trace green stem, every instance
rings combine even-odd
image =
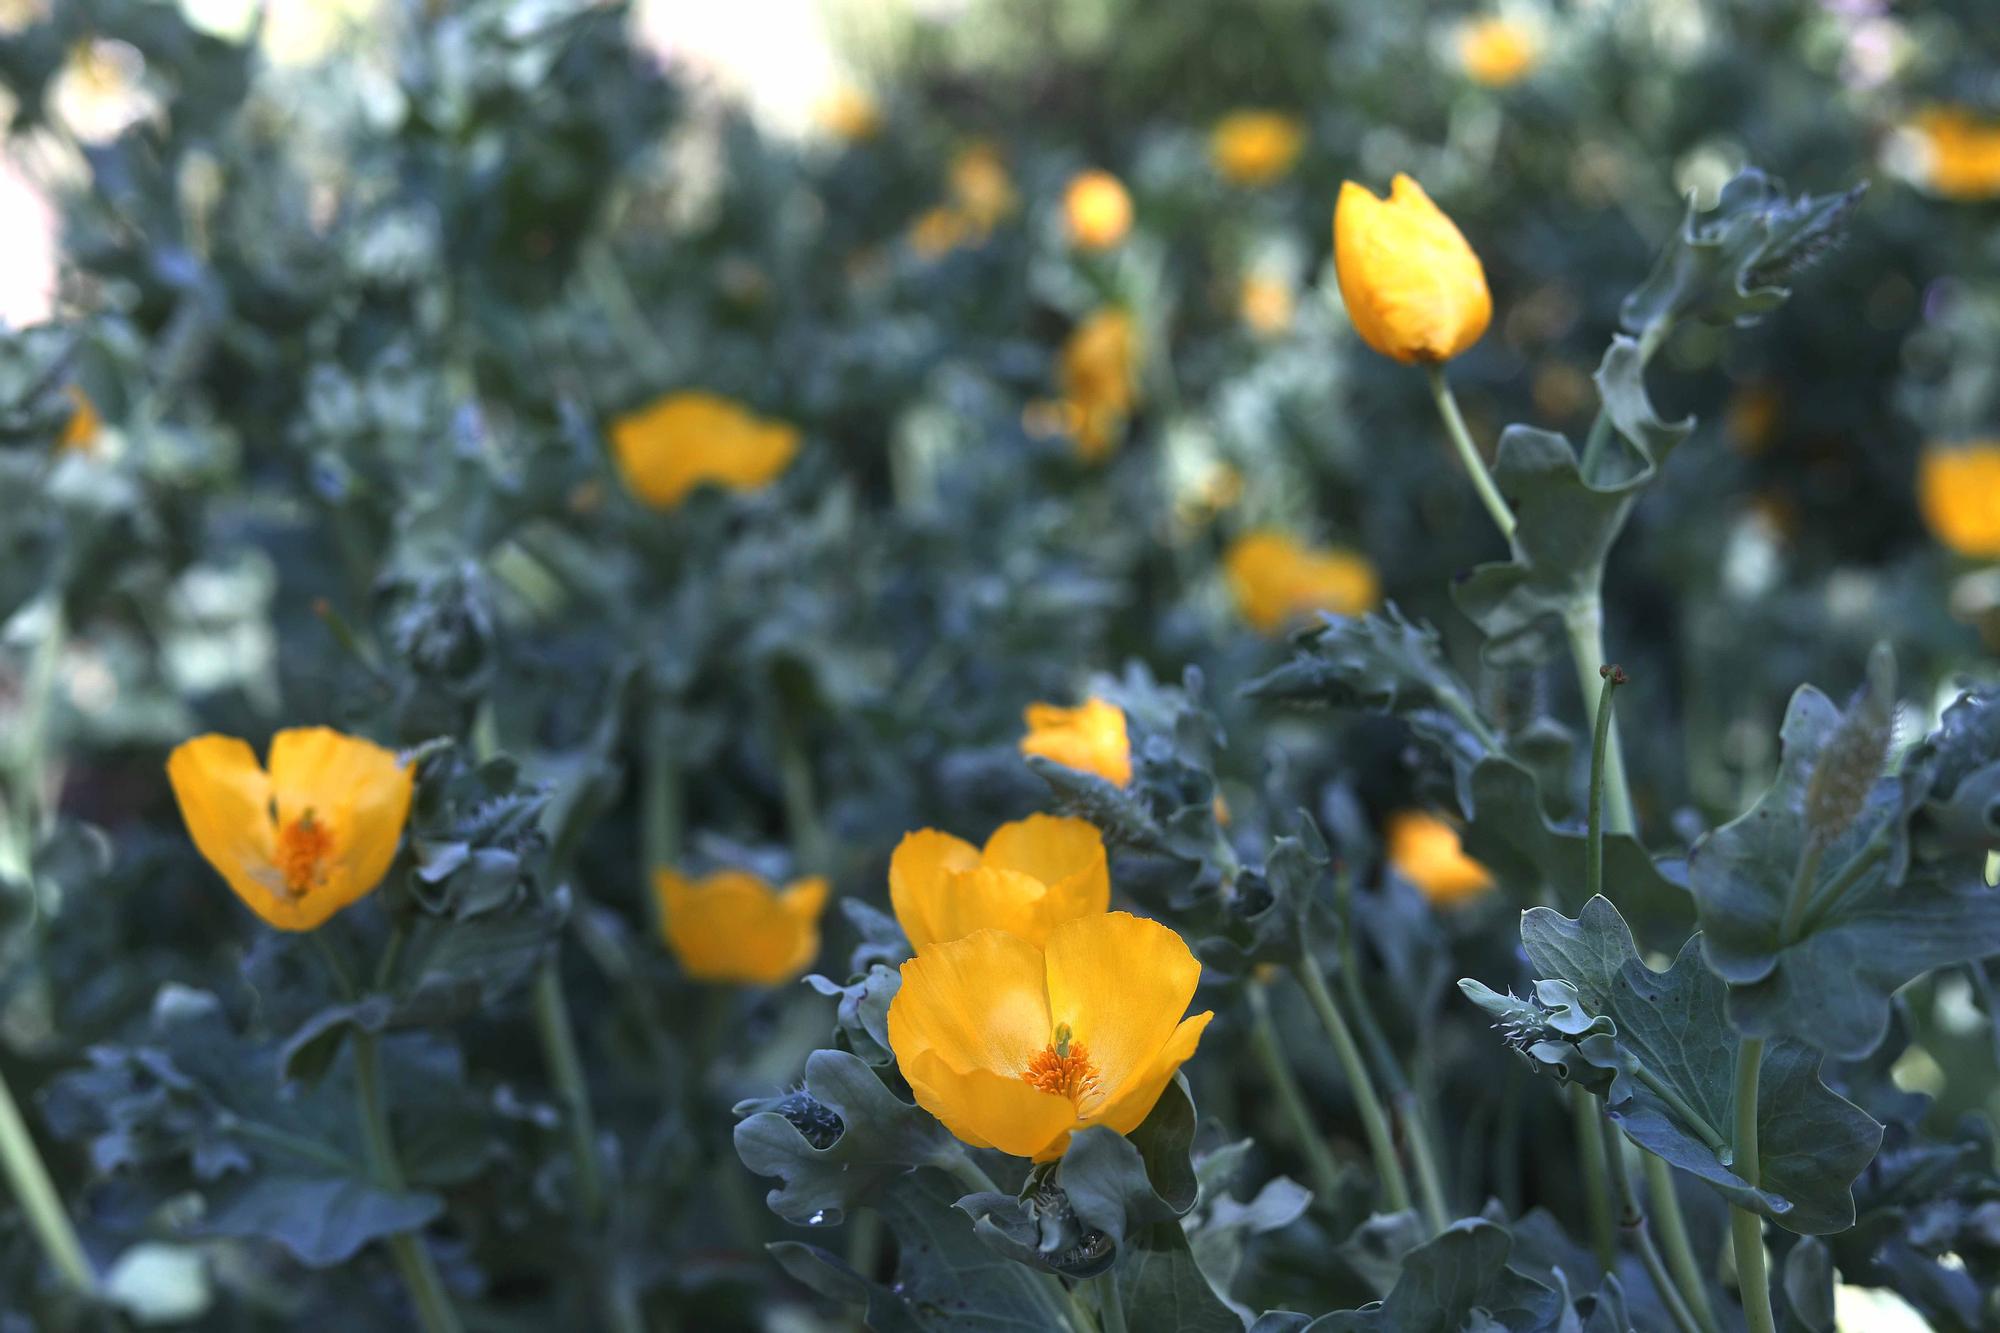
[[[1394,1095],[1392,1099],[1403,1127],[1416,1178],[1418,1194],[1427,1221],[1433,1234],[1441,1233],[1451,1222],[1451,1212],[1447,1204],[1427,1119],[1414,1092],[1405,1090]]]
[[[14,1195],[51,1266],[72,1289],[89,1296],[95,1290],[95,1277],[75,1230],[4,1077],[0,1073],[0,1161]]]
[[[1600,896],[1603,888],[1603,810],[1607,746],[1613,719],[1612,697],[1615,689],[1627,679],[1621,668],[1614,665],[1600,667],[1602,682],[1597,701],[1591,761],[1589,796],[1587,818],[1586,899]]]
[[[1824,919],[1827,914],[1837,909],[1848,894],[1864,875],[1889,853],[1891,825],[1885,823],[1835,876],[1813,890],[1796,926],[1784,937],[1786,943],[1794,942],[1810,926]]]
[[[1601,1116],[1594,1097],[1580,1086],[1572,1084],[1569,1091],[1580,1178],[1583,1186],[1588,1224],[1594,1252],[1605,1272],[1611,1272],[1615,1265],[1616,1246],[1603,1137],[1598,1127]]]
[[[777,723],[781,787],[787,826],[798,865],[809,873],[823,874],[828,871],[827,848],[819,811],[811,761],[797,726],[782,720]]]
[[[1604,663],[1601,596],[1594,594],[1587,603],[1573,611],[1565,621],[1574,669],[1593,731],[1597,728],[1603,681],[1600,671]],[[1637,825],[1615,716],[1607,725],[1602,768],[1605,828],[1612,833],[1636,835]]]
[[[378,1037],[357,1027],[352,1040],[359,1115],[373,1175],[378,1186],[391,1193],[401,1193],[406,1187],[394,1148],[392,1134],[382,1094]],[[414,1302],[420,1326],[428,1333],[459,1333],[461,1326],[431,1256],[423,1244],[420,1233],[404,1231],[387,1238],[392,1255]]]
[[[240,1118],[225,1112],[217,1116],[216,1128],[226,1134],[259,1142],[270,1148],[287,1153],[327,1168],[340,1175],[353,1174],[356,1164],[344,1154],[319,1141],[310,1139],[264,1122]]]
[[[666,720],[656,715],[648,717],[641,794],[641,893],[656,940],[662,938],[664,923],[658,897],[652,887],[655,871],[679,868],[682,846],[683,798],[680,767]]]
[[[1650,1152],[1641,1152],[1651,1212],[1658,1225],[1660,1240],[1665,1247],[1667,1263],[1684,1300],[1704,1333],[1718,1333],[1719,1328],[1709,1296],[1703,1267],[1697,1261],[1679,1201],[1671,1166]]]
[[[1634,1067],[1633,1074],[1643,1084],[1659,1096],[1712,1151],[1723,1154],[1729,1150],[1728,1141],[1670,1084],[1663,1080],[1646,1065],[1641,1064]]]
[[[1607,1114],[1598,1114],[1597,1119],[1612,1188],[1614,1209],[1620,1233],[1641,1263],[1679,1333],[1702,1333],[1680,1292],[1670,1277],[1633,1190],[1621,1135]]]
[[[1483,458],[1473,440],[1461,414],[1441,363],[1431,363],[1427,370],[1433,397],[1451,440],[1480,498],[1503,536],[1511,540],[1517,527],[1516,518],[1497,488]]]
[[[1268,997],[1262,984],[1252,980],[1246,987],[1253,1018],[1251,1036],[1253,1050],[1262,1064],[1280,1106],[1289,1121],[1308,1166],[1320,1203],[1329,1204],[1338,1197],[1339,1171],[1336,1159],[1314,1126],[1304,1096],[1284,1058],[1270,1014]]]
[[[1787,905],[1780,932],[1780,949],[1788,947],[1797,940],[1812,895],[1811,891],[1824,853],[1824,846],[1817,836],[1809,833],[1807,842],[1802,850],[1787,900]],[[1855,862],[1861,861],[1863,856],[1857,855]],[[1854,868],[1851,862],[1848,871]]]
[[[1406,1175],[1365,1060],[1324,981],[1321,971],[1308,946],[1293,969],[1320,1019],[1350,1085],[1374,1161],[1385,1203],[1391,1213],[1409,1210],[1413,1206]]]
[[[601,1217],[604,1199],[602,1179],[596,1147],[596,1127],[588,1087],[562,985],[559,967],[560,953],[556,950],[541,965],[533,989],[533,1015],[545,1062],[563,1110],[576,1180],[576,1207],[583,1220],[593,1224]]]
[[[1759,1215],[1743,1208],[1731,1207],[1731,1221],[1740,1293],[1750,1333],[1776,1333]],[[1760,1183],[1758,1128],[1759,1085],[1764,1044],[1761,1038],[1743,1038],[1739,1045],[1735,1073],[1735,1149],[1732,1170],[1753,1188]]]
[[[1122,1302],[1117,1285],[1115,1270],[1103,1272],[1091,1282],[1097,1294],[1099,1319],[1103,1333],[1127,1333],[1127,1324]]]

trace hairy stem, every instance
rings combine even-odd
[[[1571,655],[1579,687],[1594,732],[1597,727],[1604,682],[1600,672],[1604,662],[1601,595],[1593,595],[1587,604],[1572,611],[1565,621]],[[1608,724],[1604,742],[1603,791],[1605,827],[1611,833],[1636,834],[1637,826],[1615,716]]]
[[[1641,1152],[1648,1196],[1669,1268],[1685,1302],[1704,1333],[1717,1333],[1719,1328],[1709,1296],[1705,1273],[1695,1254],[1678,1198],[1671,1165],[1649,1152]]]
[[[1570,1085],[1569,1092],[1580,1179],[1583,1186],[1587,1220],[1593,1248],[1601,1267],[1608,1273],[1615,1267],[1616,1247],[1604,1141],[1597,1124],[1601,1118],[1595,1097],[1580,1086]]]
[[[1309,946],[1293,968],[1321,1021],[1349,1083],[1371,1151],[1385,1203],[1391,1212],[1407,1211],[1413,1204],[1406,1176],[1388,1122],[1366,1062],[1345,1019],[1341,1015]]]
[[[1607,1113],[1596,1117],[1608,1169],[1619,1232],[1641,1263],[1679,1333],[1703,1333],[1670,1276],[1659,1251],[1653,1241],[1646,1217],[1633,1190],[1621,1135]]]

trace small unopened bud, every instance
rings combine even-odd
[[[1857,693],[1819,754],[1807,784],[1804,813],[1808,836],[1824,846],[1840,836],[1860,817],[1870,790],[1883,772],[1894,737],[1895,713],[1895,665],[1892,650],[1879,643],[1870,656],[1867,685]]]

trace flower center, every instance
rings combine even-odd
[[[288,892],[295,897],[302,896],[318,882],[321,876],[321,865],[331,849],[332,836],[327,824],[316,818],[313,809],[307,808],[297,819],[280,829],[278,838],[276,861]]]
[[[1075,1104],[1098,1090],[1099,1075],[1084,1044],[1075,1039],[1068,1024],[1057,1024],[1052,1043],[1032,1058],[1021,1076],[1028,1083],[1046,1093],[1066,1097]]]

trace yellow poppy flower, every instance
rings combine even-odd
[[[818,119],[821,126],[838,138],[851,142],[863,141],[874,137],[881,130],[883,119],[878,104],[866,91],[852,86],[844,86],[834,90],[818,107]]]
[[[1943,106],[1924,109],[1912,120],[1910,128],[1921,148],[1923,176],[1931,191],[1946,198],[1967,201],[2000,197],[2000,120],[1985,119],[1962,107]]]
[[[1092,169],[1078,173],[1068,184],[1064,200],[1065,221],[1072,244],[1085,250],[1103,250],[1118,245],[1129,233],[1133,220],[1133,206],[1129,193],[1116,176],[1102,170]]]
[[[1256,629],[1267,634],[1297,617],[1317,610],[1353,616],[1373,608],[1379,600],[1379,585],[1374,568],[1366,558],[1349,551],[1313,549],[1286,533],[1271,529],[1257,529],[1242,535],[1232,544],[1224,559],[1227,577],[1241,614]]]
[[[753,490],[769,484],[789,466],[799,446],[799,431],[788,424],[763,420],[733,401],[700,390],[671,393],[612,422],[611,434],[617,466],[628,489],[643,502],[660,510],[677,506],[701,484],[711,483],[733,490]]]
[[[955,939],[985,928],[1005,930],[1038,945],[1045,943],[1052,928],[1063,921],[1108,910],[1110,887],[1106,851],[1098,828],[1084,820],[1038,814],[997,828],[981,850],[943,831],[924,829],[906,835],[894,851],[888,873],[893,912],[914,947]]]
[[[87,453],[95,452],[102,427],[102,420],[91,399],[79,385],[71,384],[66,391],[73,405],[73,409],[58,440],[59,448]]]
[[[1017,205],[1017,197],[1009,174],[998,152],[989,144],[977,143],[960,150],[951,162],[948,175],[950,193],[959,212],[980,231],[989,230],[1013,212]]]
[[[1929,445],[1920,454],[1917,486],[1920,509],[1935,538],[1958,555],[1980,559],[2000,559],[2000,441],[1980,441],[1962,445]]]
[[[181,743],[171,754],[166,769],[184,821],[198,850],[260,919],[283,930],[311,930],[376,888],[392,861],[412,802],[413,771],[388,748],[323,727],[280,730],[271,741],[268,772],[243,740],[210,733]]]
[[[1385,201],[1351,180],[1342,184],[1334,219],[1335,257],[1340,291],[1358,333],[1371,348],[1404,364],[1441,362],[1461,354],[1481,337],[1491,319],[1491,301],[1481,263],[1453,222],[1431,200],[1415,180],[1399,172]]]
[[[1290,329],[1294,315],[1294,297],[1290,284],[1279,278],[1265,274],[1250,274],[1243,279],[1239,289],[1238,314],[1244,325],[1259,336],[1274,337]]]
[[[1216,171],[1230,182],[1245,186],[1266,185],[1291,171],[1304,145],[1304,129],[1296,118],[1272,111],[1244,110],[1229,114],[1216,123],[1210,135],[1210,156]]]
[[[665,938],[688,977],[703,981],[774,986],[798,977],[815,960],[820,948],[819,919],[829,899],[829,883],[817,875],[796,881],[779,890],[748,871],[720,870],[694,882],[669,869],[661,868],[654,872],[654,889],[659,902]]]
[[[1459,831],[1445,820],[1421,811],[1404,811],[1390,816],[1385,832],[1386,851],[1393,867],[1414,884],[1434,906],[1451,907],[1470,900],[1493,888],[1493,878],[1485,866],[1463,853]]]
[[[1097,774],[1118,787],[1128,784],[1133,773],[1125,714],[1116,704],[1094,697],[1074,709],[1043,703],[1030,704],[1023,715],[1029,732],[1019,741],[1022,755],[1039,755],[1068,767]]]
[[[908,233],[908,242],[912,250],[926,260],[938,259],[965,243],[974,233],[968,218],[956,209],[941,205],[927,210],[912,223]]]
[[[1080,323],[1067,339],[1059,358],[1057,373],[1067,426],[1079,454],[1087,461],[1096,461],[1108,455],[1120,441],[1137,400],[1138,341],[1135,323],[1129,313],[1112,307],[1096,311]]]
[[[1522,25],[1496,16],[1470,21],[1459,28],[1456,45],[1461,66],[1470,79],[1484,86],[1498,88],[1513,84],[1531,73],[1539,58],[1538,44],[1532,32]]]
[[[1192,1056],[1212,1013],[1182,1018],[1199,980],[1200,965],[1179,935],[1158,922],[1118,911],[1064,922],[1051,931],[1045,948],[1001,930],[983,930],[961,939],[924,946],[901,968],[902,984],[887,1015],[890,1045],[917,1102],[967,1144],[1045,1161],[1062,1156],[1072,1131],[1100,1124],[1128,1134],[1144,1120],[1179,1067]]]

